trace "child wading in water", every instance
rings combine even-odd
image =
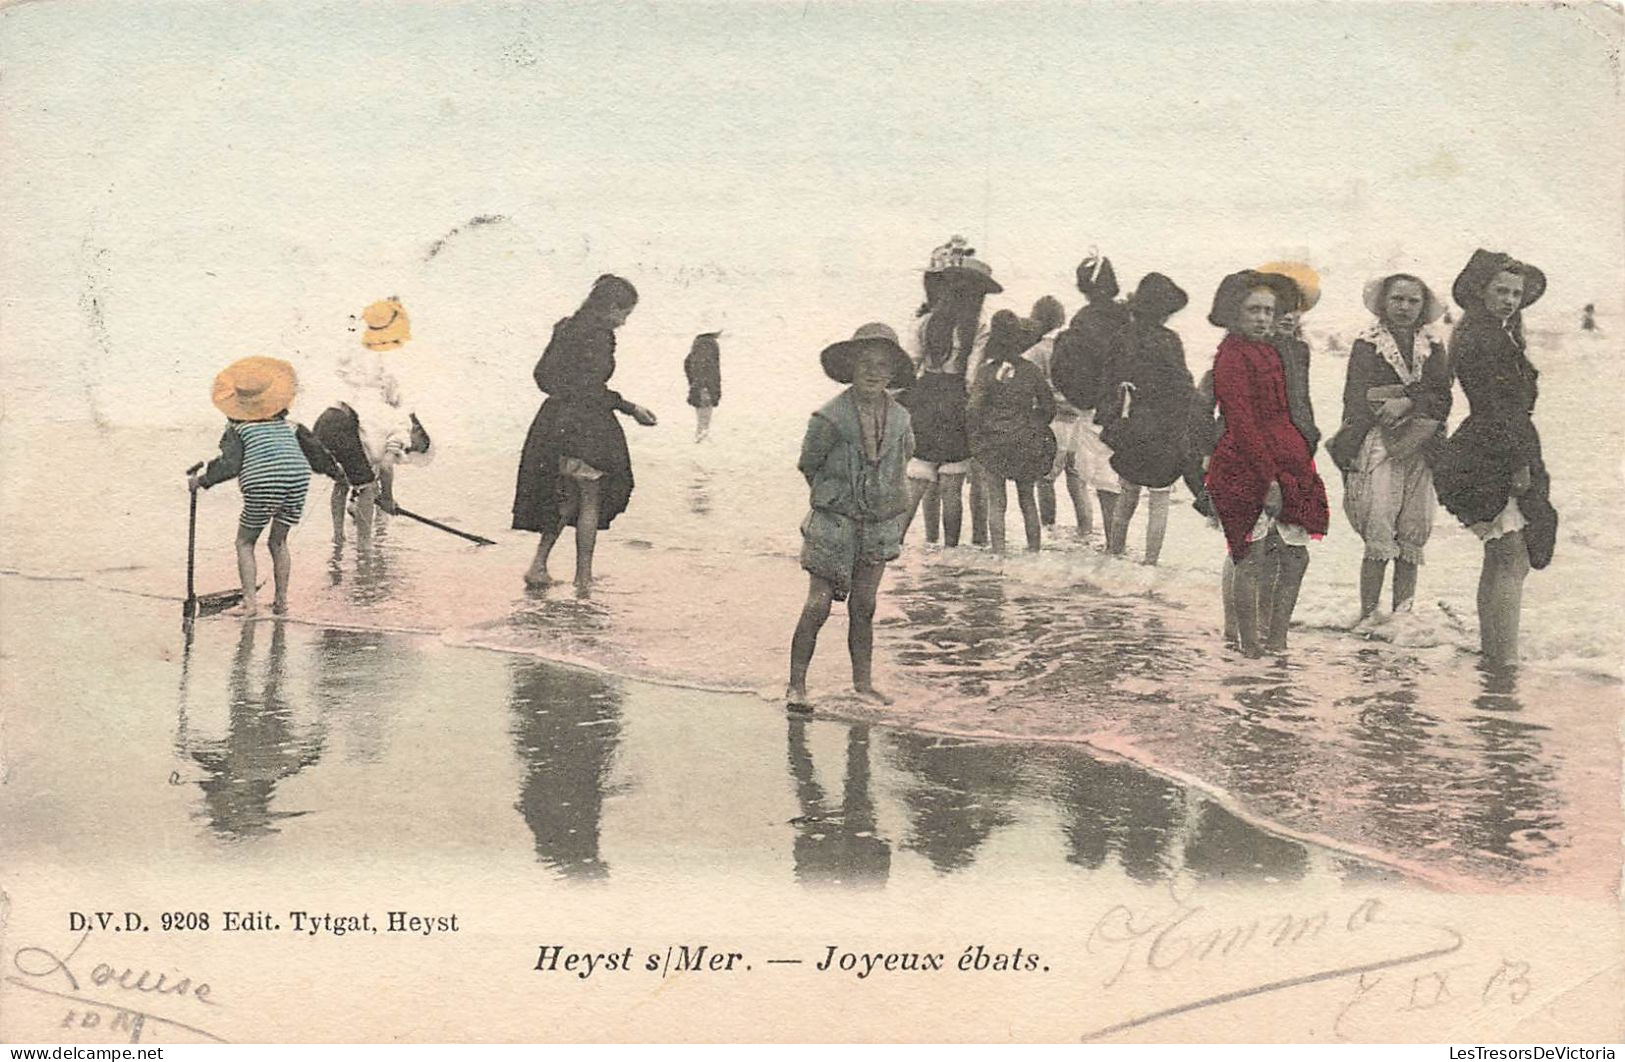
[[[1213,372],[1214,386],[1224,427],[1208,466],[1205,486],[1225,532],[1230,560],[1234,561],[1234,605],[1240,649],[1249,656],[1258,656],[1263,648],[1282,651],[1308,558],[1308,539],[1326,534],[1330,514],[1324,486],[1314,467],[1308,443],[1290,418],[1286,369],[1270,339],[1283,308],[1297,309],[1301,298],[1297,284],[1283,275],[1247,270],[1224,277],[1215,295],[1210,322],[1229,331],[1217,350]]]
[[[220,441],[221,453],[200,473],[189,476],[189,489],[196,491],[237,477],[244,501],[236,539],[237,562],[243,594],[242,616],[257,613],[255,544],[269,523],[268,547],[273,561],[275,614],[286,612],[291,559],[287,546],[287,533],[301,518],[312,468],[336,479],[344,475],[334,459],[303,426],[291,423],[285,418],[297,387],[295,372],[287,362],[267,357],[249,357],[233,363],[218,375],[213,385],[212,402],[230,421]]]
[[[352,329],[361,331],[361,350],[352,349],[341,356],[334,368],[341,398],[324,410],[313,424],[313,435],[343,469],[330,494],[334,545],[342,545],[347,507],[354,519],[360,545],[371,545],[376,509],[392,515],[396,512],[393,490],[395,468],[401,464],[427,465],[433,453],[429,436],[403,396],[400,383],[389,363],[411,339],[410,320],[399,300],[392,298],[374,302],[353,319]]]
[[[809,572],[809,592],[792,640],[786,703],[791,711],[811,711],[805,677],[833,600],[849,600],[849,642],[854,690],[866,700],[889,704],[889,699],[874,687],[872,677],[873,619],[878,588],[887,562],[899,556],[904,520],[911,506],[906,471],[915,447],[909,411],[889,396],[886,389],[906,386],[913,377],[913,365],[888,326],[870,323],[858,329],[853,338],[824,349],[820,360],[831,379],[852,385],[813,414],[807,428],[798,465],[811,490],[811,509],[802,524],[801,566]]]

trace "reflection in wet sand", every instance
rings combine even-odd
[[[1467,720],[1467,726],[1482,744],[1472,773],[1477,799],[1468,804],[1466,843],[1509,859],[1522,860],[1552,852],[1558,846],[1563,824],[1556,811],[1560,806],[1553,788],[1556,778],[1550,762],[1542,755],[1541,736],[1550,729],[1526,719],[1524,703],[1518,698],[1516,672],[1485,669],[1481,676],[1482,692],[1473,703],[1479,714]]]
[[[615,683],[596,674],[520,658],[511,662],[510,708],[513,740],[523,771],[517,807],[534,836],[539,860],[572,878],[608,878],[609,868],[600,855],[603,803],[621,732],[621,697]]]
[[[1178,787],[1126,763],[1098,761],[1075,753],[1058,753],[1051,756],[1053,797],[1061,813],[1070,863],[1089,869],[1099,869],[1113,856],[1128,877],[1143,882],[1162,880],[1173,870],[1171,841],[1183,820],[1186,796]]]
[[[323,628],[316,634],[314,692],[325,713],[343,737],[345,759],[361,762],[377,762],[386,755],[391,720],[398,710],[400,700],[417,680],[418,658],[390,651],[389,635],[378,631]]]
[[[697,516],[708,516],[712,511],[711,482],[711,473],[704,469],[696,469],[688,485],[687,502],[689,512]]]
[[[903,796],[911,825],[905,848],[923,853],[938,871],[945,873],[968,867],[975,861],[977,851],[993,832],[1016,821],[1008,806],[1015,793],[1024,750],[1014,746],[965,742],[906,732],[891,734],[892,759],[897,768],[912,776]]]
[[[177,742],[206,773],[198,783],[203,795],[203,807],[212,831],[226,839],[239,840],[276,832],[275,821],[305,814],[301,811],[273,811],[271,807],[278,782],[318,762],[325,747],[325,726],[319,721],[302,727],[295,724],[293,709],[288,700],[285,623],[246,622],[242,626],[228,681],[228,722],[223,738],[201,738],[192,732],[183,713]],[[253,662],[256,638],[269,626],[270,643],[263,667],[256,673]]]
[[[797,880],[806,883],[832,883],[854,885],[883,885],[889,876],[892,859],[890,843],[877,835],[875,807],[871,789],[869,728],[862,725],[847,726],[844,779],[839,808],[831,807],[815,776],[813,759],[806,735],[807,721],[795,717],[788,720],[787,759],[801,812],[791,823],[796,828],[793,846],[794,869]]]

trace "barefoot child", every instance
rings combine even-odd
[[[801,565],[809,574],[809,591],[791,645],[787,706],[792,711],[810,711],[805,678],[832,601],[849,599],[849,643],[854,689],[866,700],[889,704],[889,699],[874,687],[872,677],[873,619],[878,588],[887,561],[899,556],[904,519],[911,505],[906,471],[915,446],[909,412],[887,394],[887,388],[905,386],[913,377],[913,365],[897,342],[895,333],[882,323],[860,327],[852,339],[825,348],[820,360],[831,379],[852,385],[813,414],[807,428],[798,465],[811,490],[811,509],[802,525]]]
[[[286,612],[291,559],[287,546],[287,532],[301,517],[312,469],[337,478],[343,475],[336,462],[305,428],[285,419],[297,385],[294,370],[287,362],[267,357],[247,357],[231,364],[215,378],[211,401],[230,421],[220,441],[221,453],[200,473],[189,476],[189,489],[195,491],[237,477],[244,501],[236,539],[237,560],[243,595],[242,615],[257,613],[255,545],[268,524],[271,528],[268,544],[273,563],[274,593],[273,613]]]
[[[1249,656],[1259,656],[1263,648],[1284,649],[1292,611],[1308,560],[1307,541],[1325,534],[1330,518],[1324,485],[1316,472],[1306,440],[1290,419],[1285,368],[1270,339],[1282,308],[1296,308],[1301,297],[1296,284],[1284,275],[1247,270],[1224,277],[1215,296],[1209,322],[1228,331],[1217,352],[1214,365],[1214,385],[1224,428],[1208,466],[1205,485],[1224,530],[1230,559],[1234,562],[1234,604],[1241,650]],[[1278,566],[1274,586],[1265,587],[1264,571]],[[1272,599],[1267,610],[1260,598],[1267,592]],[[1267,612],[1268,627],[1260,625]]]

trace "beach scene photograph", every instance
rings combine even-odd
[[[1625,148],[1619,6],[1503,3],[190,3],[67,0],[0,5],[0,1032],[6,1043],[730,1041],[1610,1043],[1624,1031],[1621,731],[1625,653]]]

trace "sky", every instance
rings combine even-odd
[[[1072,269],[1092,245],[1112,256],[1127,287],[1149,269],[1171,274],[1193,297],[1177,327],[1199,345],[1212,288],[1222,273],[1283,257],[1307,257],[1324,275],[1323,326],[1359,326],[1363,281],[1404,263],[1444,290],[1475,246],[1504,249],[1543,267],[1551,288],[1532,315],[1568,325],[1587,301],[1618,311],[1625,277],[1625,170],[1618,11],[1600,5],[1428,4],[830,4],[175,3],[38,0],[0,8],[0,355],[7,412],[116,422],[144,416],[213,417],[203,397],[214,371],[237,356],[269,353],[317,366],[350,341],[346,318],[377,297],[400,295],[445,377],[522,385],[553,321],[574,309],[594,275],[610,270],[631,277],[645,295],[621,342],[681,358],[693,333],[723,327],[762,364],[815,359],[817,349],[872,318],[907,327],[930,248],[962,232],[992,265],[1018,312],[1048,292],[1077,308]]]

